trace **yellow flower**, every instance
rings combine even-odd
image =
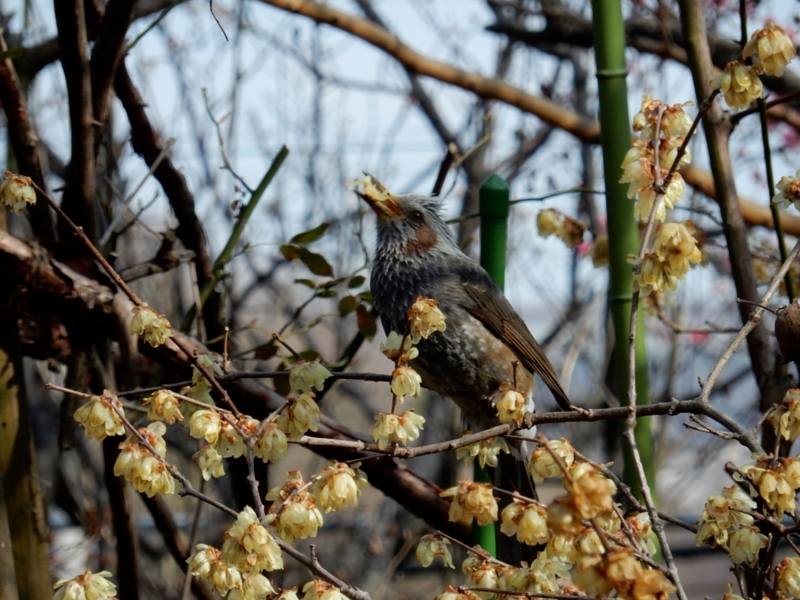
[[[544,209],[539,212],[537,216],[537,225],[538,233],[540,236],[545,238],[551,235],[557,235],[562,226],[561,214],[557,211],[553,209]]]
[[[224,535],[224,542],[221,550],[223,560],[229,565],[235,566],[240,572],[257,572],[263,570],[271,571],[284,568],[280,549],[269,531],[260,524],[254,510],[249,506],[240,512],[235,523]]]
[[[800,597],[800,558],[796,557],[791,557],[783,560],[777,565],[776,570],[778,581],[778,590],[793,597]]]
[[[657,550],[655,542],[656,538],[655,533],[652,529],[652,525],[648,513],[642,512],[626,519],[626,523],[629,529],[632,533],[639,549],[645,553],[651,556],[655,554]]]
[[[201,470],[201,474],[205,481],[209,481],[212,477],[217,478],[225,475],[223,458],[213,446],[208,445],[203,447],[193,455],[193,459],[197,462]]]
[[[579,557],[579,553],[576,543],[576,536],[569,534],[557,534],[551,531],[551,536],[547,544],[546,549],[547,555],[569,565],[576,563]],[[583,526],[580,521],[576,524],[579,531]],[[550,510],[551,504],[548,508],[548,518],[550,515]]]
[[[421,390],[421,377],[413,368],[406,366],[400,366],[393,371],[392,375],[391,388],[392,392],[401,399],[405,396],[419,397]]]
[[[488,464],[491,467],[497,467],[498,461],[497,455],[502,451],[507,454],[511,453],[504,439],[500,437],[494,437],[458,448],[456,454],[457,460],[464,460],[465,464],[469,464],[477,455],[479,463],[482,468]],[[469,431],[464,431],[461,436],[469,434]]]
[[[94,574],[89,571],[87,571],[82,574],[68,580],[58,580],[54,586],[57,591],[52,600],[114,600],[114,595],[116,591],[116,585],[106,579],[112,575],[109,571],[104,571]]]
[[[414,340],[411,335],[406,336],[404,344],[403,341],[403,335],[392,330],[388,335],[386,340],[380,344],[379,348],[381,352],[391,360],[395,362],[399,360],[402,363],[412,360],[418,356],[418,349],[414,347]],[[403,348],[401,352],[400,346],[403,343]]]
[[[753,56],[758,71],[769,75],[782,76],[785,68],[795,55],[795,48],[790,38],[781,27],[772,22],[767,22],[763,29],[758,30],[753,33],[750,40],[746,43],[742,51],[742,58],[747,58]]]
[[[442,536],[437,534],[430,534],[422,537],[416,549],[416,557],[418,561],[423,567],[427,567],[431,565],[435,557],[442,557],[444,565],[450,568],[455,568],[452,561],[452,557],[449,550],[450,542]]]
[[[785,209],[792,204],[798,210],[800,210],[800,170],[797,170],[795,177],[787,176],[782,177],[776,187],[781,191],[772,198],[772,203],[780,203]]]
[[[751,565],[755,565],[760,550],[767,546],[769,539],[766,535],[762,534],[757,526],[742,526],[734,530],[729,539],[729,553],[734,563],[739,564],[746,562]]]
[[[547,478],[557,477],[563,475],[561,469],[556,461],[552,456],[551,451],[561,458],[566,468],[569,469],[573,464],[575,459],[574,450],[566,438],[559,440],[554,440],[548,441],[549,450],[540,444],[532,453],[526,468],[536,484],[540,484]]]
[[[684,274],[688,272],[692,265],[700,263],[703,255],[697,245],[696,241],[685,224],[672,222],[661,226],[657,237],[654,243],[654,252],[666,265],[672,274],[681,279]]]
[[[460,591],[454,588],[450,585],[447,584],[446,591],[435,598],[434,600],[479,600],[480,597],[473,592],[469,590]]]
[[[691,127],[692,121],[685,112],[683,107],[692,104],[688,102],[683,104],[668,105],[646,93],[643,97],[640,111],[634,117],[632,127],[634,131],[639,132],[641,140],[651,140],[657,137],[662,137],[662,132],[668,135],[685,136]],[[663,106],[664,110],[661,120],[661,129],[656,136],[656,129],[659,109]]]
[[[639,291],[642,296],[647,296],[655,292],[664,292],[677,289],[678,279],[683,279],[683,274],[677,275],[669,268],[669,264],[654,253],[647,252],[640,262],[636,256],[629,255],[628,262],[634,265],[633,282],[632,287],[634,291]]]
[[[276,592],[270,582],[265,576],[260,573],[245,574],[242,580],[241,587],[231,590],[227,600],[264,600]]]
[[[372,434],[373,439],[378,443],[379,448],[383,450],[389,447],[390,443],[397,443],[405,445],[410,441],[417,439],[425,421],[424,417],[415,413],[414,409],[409,410],[399,414],[387,413],[378,413],[373,416],[376,421]]]
[[[712,89],[720,89],[728,105],[735,110],[747,108],[753,100],[762,97],[762,83],[757,73],[757,68],[746,65],[742,60],[730,61],[726,66],[722,74],[714,78],[710,83]]]
[[[319,580],[312,580],[304,585],[303,590],[304,593],[303,600],[348,600],[348,598],[336,587],[326,582]]]
[[[479,483],[466,480],[461,480],[457,486],[448,489],[440,493],[440,497],[453,497],[449,511],[449,520],[453,522],[459,522],[469,525],[475,518],[479,525],[486,525],[497,520],[498,512],[497,502],[493,495],[493,486],[488,483]]]
[[[357,506],[361,488],[368,486],[366,475],[355,465],[350,466],[345,463],[340,463],[336,461],[331,461],[330,465],[320,472],[312,488],[313,492],[317,499],[324,513],[339,510],[351,506]]]
[[[576,536],[575,541],[576,548],[577,548],[580,555],[602,554],[604,551],[604,547],[598,532],[591,528],[586,528]]]
[[[755,510],[757,504],[744,492],[736,485],[722,489],[722,494],[717,496],[710,496],[707,500],[702,515],[699,529],[694,543],[699,546],[705,544],[713,547],[726,544],[728,540],[728,529],[740,526],[749,526],[753,524],[753,517],[740,511],[747,510]]]
[[[260,458],[265,462],[276,462],[282,459],[286,455],[288,448],[287,437],[276,422],[272,421],[265,424],[260,430],[260,434],[255,442],[253,450],[254,455]]]
[[[633,548],[617,548],[606,554],[599,554],[584,556],[579,560],[573,579],[576,585],[589,595],[596,596],[606,596],[615,589],[620,597],[628,597],[633,585],[642,574],[643,570],[635,556]]]
[[[593,466],[587,462],[573,465],[570,469],[571,482],[565,477],[563,483],[565,488],[574,499],[574,505],[584,519],[591,519],[598,514],[613,509],[613,496],[616,492],[616,485]]]
[[[292,440],[298,440],[310,430],[315,432],[319,430],[320,416],[320,410],[315,400],[315,396],[311,391],[300,395],[296,398],[290,398],[287,402],[287,404],[275,420],[282,431],[286,433],[287,439]]]
[[[4,178],[0,184],[0,204],[18,215],[27,204],[35,205],[36,201],[36,194],[32,184],[31,178],[5,171]]]
[[[570,579],[570,565],[550,555],[549,550],[538,553],[538,557],[532,562],[529,568],[521,568],[511,572],[503,577],[510,589],[517,591],[531,593],[557,593],[562,592],[557,579]]]
[[[140,444],[137,436],[132,435],[123,443],[119,445],[120,451],[114,466],[114,475],[119,476],[124,476],[133,486],[138,491],[144,493],[151,497],[158,493],[167,494],[174,494],[175,482],[165,463]],[[167,427],[161,422],[150,423],[147,429],[141,428],[137,430],[162,457],[166,451],[166,443],[162,437]]]
[[[787,391],[785,396],[782,402],[772,407],[767,414],[767,420],[772,424],[775,429],[780,431],[781,436],[790,441],[795,441],[800,433],[800,389],[792,389]]]
[[[540,211],[537,217],[537,228],[540,236],[546,238],[551,235],[555,235],[561,239],[569,249],[573,249],[583,241],[583,236],[586,226],[582,223],[554,209],[545,209]]]
[[[462,571],[470,577],[470,585],[475,587],[486,588],[497,588],[499,581],[498,575],[494,563],[487,560],[480,559],[474,560],[471,555],[464,562],[462,566]],[[475,594],[479,597],[485,600],[494,596],[494,592],[488,592],[476,591]]]
[[[283,486],[275,487],[267,493],[266,498],[274,503],[269,510],[268,521],[276,530],[279,537],[290,544],[296,539],[303,539],[316,536],[318,528],[323,525],[323,517],[320,511],[316,507],[316,498],[310,493],[305,485],[300,471],[289,471],[287,475],[287,479]]]
[[[521,423],[524,418],[525,412],[525,396],[517,390],[508,382],[502,382],[499,388],[500,394],[496,402],[496,406],[499,420],[503,423]]]
[[[299,600],[297,593],[297,587],[287,590],[282,590],[280,594],[273,599],[275,600]]]
[[[781,519],[786,512],[793,513],[795,508],[795,492],[797,488],[793,485],[796,475],[796,467],[785,459],[778,459],[778,467],[776,471],[771,468],[772,457],[758,457],[755,463],[742,468],[741,472],[748,476],[770,510],[775,512],[777,518]],[[785,475],[791,474],[791,479]]]
[[[120,415],[123,411],[121,403],[113,392],[105,390],[101,396],[91,396],[87,403],[76,410],[74,414],[75,420],[84,427],[87,435],[100,441],[104,440],[108,436],[121,435],[125,433],[125,428]]]
[[[183,421],[184,417],[180,410],[180,400],[170,391],[165,389],[161,389],[151,396],[144,399],[142,403],[149,406],[147,417],[150,420],[163,420],[169,424],[174,424],[176,420]]]
[[[222,421],[219,438],[216,446],[223,458],[237,458],[246,454],[247,450],[246,444],[240,432],[246,437],[254,435],[259,428],[260,422],[250,417],[244,416],[236,421],[236,427],[226,421]]]
[[[412,335],[418,336],[425,339],[437,331],[445,331],[446,327],[445,316],[438,307],[438,303],[432,299],[427,299],[419,296],[409,309],[407,313],[407,317],[410,323]]]
[[[290,367],[290,387],[293,391],[306,392],[310,392],[315,389],[319,391],[323,390],[325,380],[332,376],[326,367],[321,364],[318,359],[311,362],[299,360]]]
[[[518,541],[531,545],[545,544],[549,539],[550,535],[547,525],[547,510],[543,506],[518,499],[514,499],[511,503],[506,506],[501,513],[501,532],[509,536],[516,535]]]
[[[642,570],[633,584],[630,597],[634,600],[668,600],[670,594],[677,590],[667,579],[663,572],[653,569]]]
[[[204,438],[208,443],[213,445],[217,443],[222,429],[222,419],[220,415],[216,410],[210,409],[201,409],[194,412],[190,419],[190,435],[197,439]]]
[[[193,555],[186,561],[192,574],[210,581],[220,595],[224,596],[231,590],[240,588],[242,583],[242,576],[238,569],[227,564],[223,559],[220,551],[205,544],[197,544]]]
[[[157,313],[147,305],[136,306],[131,310],[135,313],[130,324],[130,329],[131,333],[142,337],[144,341],[153,347],[157,347],[165,343],[166,339],[172,337],[171,326],[165,316]]]

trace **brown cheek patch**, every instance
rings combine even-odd
[[[422,254],[434,248],[438,243],[438,236],[428,225],[423,225],[418,229],[416,237],[410,240],[403,248],[404,252],[410,254]]]

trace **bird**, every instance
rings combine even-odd
[[[446,319],[446,328],[417,343],[418,356],[409,363],[420,375],[424,386],[455,402],[461,408],[463,424],[473,433],[501,424],[494,404],[501,384],[510,383],[526,397],[526,411],[532,411],[535,374],[542,378],[563,410],[575,410],[560,382],[554,368],[522,319],[487,272],[463,253],[440,213],[440,200],[435,196],[391,194],[378,180],[367,174],[363,181],[364,191],[355,190],[377,215],[377,241],[370,279],[370,290],[385,332],[403,332],[406,326],[408,308],[420,297],[434,299]],[[526,460],[526,444],[511,439],[512,451],[520,461]]]

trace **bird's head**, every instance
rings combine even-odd
[[[364,200],[377,215],[378,237],[378,250],[410,259],[424,259],[428,257],[446,254],[461,253],[448,227],[439,214],[439,200],[435,197],[416,195],[393,195],[374,177],[367,175],[359,183],[364,189],[357,189],[356,193]]]

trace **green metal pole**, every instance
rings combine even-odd
[[[509,210],[510,190],[505,180],[496,174],[492,174],[482,184],[479,191],[479,209],[481,220],[480,234],[481,242],[480,264],[489,274],[501,289],[504,288],[507,229]],[[496,556],[496,545],[495,530],[493,525],[480,526],[473,523],[473,540],[493,556]],[[474,471],[474,480],[480,482],[491,482],[488,471],[475,462]]]
[[[630,146],[631,132],[627,101],[625,46],[625,33],[620,0],[592,0],[594,41],[599,89],[599,114],[607,208],[610,268],[609,303],[615,334],[614,370],[615,394],[622,404],[627,404],[628,368],[628,347],[632,292],[632,271],[626,256],[638,253],[639,237],[638,226],[633,217],[633,201],[627,198],[626,185],[620,184],[622,160]],[[642,311],[639,310],[636,331],[636,382],[637,404],[649,404],[649,391]],[[654,492],[654,455],[652,435],[649,419],[641,418],[637,422],[635,436],[650,487]],[[630,456],[626,454],[624,480],[638,493],[636,474]]]

